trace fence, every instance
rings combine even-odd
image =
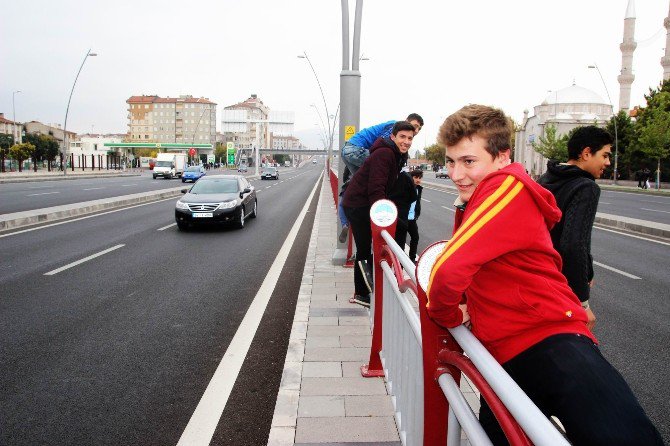
[[[491,445],[490,441],[460,390],[461,374],[465,374],[479,390],[499,422],[511,445],[569,445],[564,437],[532,402],[466,327],[462,326],[448,330],[437,325],[427,316],[425,289],[431,269],[445,242],[434,243],[423,253],[417,267],[393,239],[395,228],[395,216],[389,218],[389,209],[396,207],[388,200],[380,200],[371,208],[375,287],[371,308],[371,319],[373,334],[369,363],[360,368],[363,376],[384,376],[394,405],[396,422],[403,445],[461,445],[461,428],[472,445]]]

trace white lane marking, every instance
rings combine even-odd
[[[49,276],[54,275],[58,273],[78,265],[95,258],[125,246],[124,244],[120,244],[115,246],[92,255],[71,263],[60,268],[51,271],[44,274]]]
[[[423,186],[425,190],[426,189],[431,190],[448,194],[454,195],[458,195],[458,193],[454,191],[449,191],[441,189],[436,188],[432,188],[428,186]]]
[[[426,202],[431,203],[431,201],[424,198],[421,198],[422,200]]]
[[[261,189],[257,189],[256,192],[257,193],[261,192],[263,190]]]
[[[123,184],[125,185],[121,185],[121,187],[125,187],[136,186],[136,184]]]
[[[596,225],[595,224],[593,228],[605,231],[614,233],[620,235],[626,236],[643,240],[651,242],[668,246],[670,246],[670,243],[665,242],[648,238],[635,235],[610,229],[606,228]]]
[[[443,208],[447,210],[455,213],[455,209],[448,207],[444,206],[440,206]]]
[[[176,222],[171,224],[158,229],[156,230],[158,231],[162,231],[176,225]]]
[[[42,186],[32,187],[28,187],[28,189],[40,189],[53,188],[54,186],[52,185],[50,186]]]
[[[599,201],[599,204],[610,205],[612,204],[608,202],[605,202]]]
[[[105,189],[102,187],[95,187],[93,188],[88,188],[82,189],[85,191],[94,190]]]
[[[303,207],[251,304],[197,406],[176,446],[209,446],[216,428],[256,332],[292,246],[318,186],[323,177],[320,176]]]
[[[593,261],[594,264],[606,269],[617,273],[630,278],[632,279],[641,280],[641,278],[637,276],[631,274],[615,268],[595,261]]]
[[[60,225],[74,222],[86,219],[126,210],[142,206],[153,204],[178,198],[179,197],[172,197],[163,199],[122,208],[108,211],[92,215],[85,216],[69,220],[57,222],[50,224],[42,226],[30,228],[14,232],[7,234],[1,234],[0,238],[2,238],[20,234],[33,231],[47,228]]]
[[[666,213],[670,213],[670,211],[657,210],[653,209],[641,208],[641,210],[651,211],[658,212]]]
[[[42,195],[57,194],[61,192],[57,191],[53,191],[55,192],[50,192],[40,193],[30,194],[26,196],[38,196]]]

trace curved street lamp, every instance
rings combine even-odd
[[[614,119],[615,140],[614,165],[614,172],[613,184],[616,185],[618,177],[618,141],[617,118],[617,114],[614,114],[614,110],[612,102],[606,84],[602,75],[596,63],[587,67],[590,69],[596,69],[600,77],[606,92],[610,106],[612,107],[612,111]]]
[[[64,155],[63,160],[64,164],[63,171],[64,175],[66,175],[67,169],[67,156],[68,152],[67,129],[67,121],[71,99],[80,73],[88,57],[93,57],[97,56],[97,53],[92,53],[90,48],[82,61],[74,81],[69,97],[65,116],[63,129],[64,133],[63,138],[64,142],[63,155]]]
[[[314,75],[321,93],[322,98],[326,114],[328,121],[328,132],[327,132],[329,136],[328,141],[328,146],[327,159],[330,160],[332,156],[332,150],[334,127],[334,122],[333,125],[333,131],[331,131],[330,114],[328,111],[327,103],[325,97],[325,95],[320,82],[317,74],[306,52],[304,50],[302,55],[298,55],[297,57],[302,59],[306,59]]]

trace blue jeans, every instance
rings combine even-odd
[[[360,168],[369,155],[369,150],[365,148],[357,146],[347,142],[342,149],[341,154],[342,159],[344,163],[347,167],[352,175]]]

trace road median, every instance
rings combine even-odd
[[[7,231],[37,224],[65,219],[113,209],[175,197],[181,195],[181,190],[185,188],[184,186],[172,188],[126,195],[64,205],[26,211],[4,214],[0,215],[0,232]]]

